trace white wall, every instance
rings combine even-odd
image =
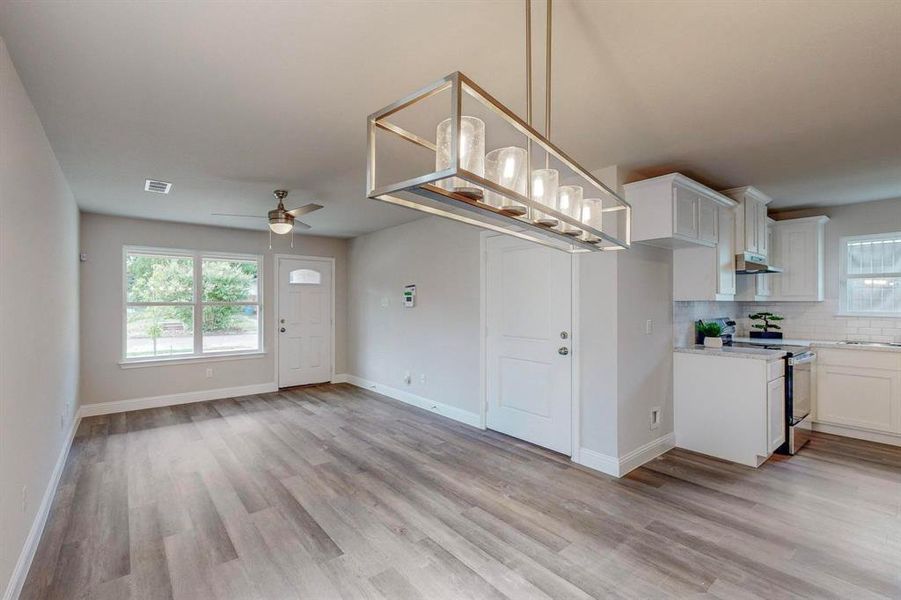
[[[736,317],[739,335],[746,335],[750,329],[748,314],[765,309],[787,317],[781,324],[785,337],[798,339],[829,340],[851,339],[881,342],[901,342],[901,318],[872,317],[851,317],[839,315],[839,272],[840,266],[839,247],[840,237],[901,231],[901,199],[889,200],[813,209],[779,214],[779,218],[801,217],[826,214],[830,219],[825,226],[825,302],[675,302],[674,334],[676,345],[693,343],[693,322],[698,319],[726,316]]]
[[[348,360],[348,372],[352,375],[475,414],[479,414],[480,230],[445,219],[431,217],[354,238],[350,243],[348,334],[351,344]],[[403,309],[401,300],[403,287],[409,283],[417,286],[416,308]],[[413,381],[408,385],[402,380],[408,371]]]
[[[78,355],[78,209],[35,112],[10,59],[4,43],[0,39],[0,541],[0,591],[6,589],[52,475],[77,409]],[[23,511],[22,490],[27,486],[28,500]]]
[[[274,341],[276,320],[274,316],[274,253],[332,257],[336,259],[335,287],[336,291],[336,373],[343,373],[346,367],[347,263],[347,240],[304,235],[295,237],[295,249],[290,249],[287,238],[277,237],[270,252],[267,232],[172,223],[89,214],[83,214],[81,221],[82,250],[87,253],[87,262],[82,265],[81,294],[81,398],[84,405],[275,382]],[[122,249],[124,245],[135,245],[255,254],[264,255],[263,283],[264,346],[267,354],[258,358],[122,369],[119,363],[122,359]],[[213,368],[213,378],[206,378],[206,368]]]

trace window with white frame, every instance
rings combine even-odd
[[[126,247],[124,251],[124,266],[123,357],[126,362],[211,356],[259,352],[262,348],[260,287],[262,265],[260,256],[251,256],[163,249]]]
[[[847,314],[895,316],[901,317],[901,232],[894,233],[846,237],[841,239],[841,272],[840,276],[841,294],[841,312]]]

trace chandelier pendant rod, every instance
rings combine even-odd
[[[547,0],[546,39],[546,65],[545,114],[545,139],[551,140],[551,81],[552,49],[552,0]],[[549,153],[546,153],[545,169],[549,168]]]
[[[531,28],[531,0],[525,0],[526,42],[526,85],[527,89],[526,100],[526,111],[527,123],[532,127],[532,62],[531,41],[532,37]],[[532,141],[529,137],[527,144],[527,193],[529,198],[532,198]],[[526,218],[531,219],[533,210],[528,206]]]

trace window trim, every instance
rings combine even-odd
[[[256,254],[251,254],[131,245],[123,245],[121,263],[121,300],[121,344],[119,365],[123,368],[142,366],[204,362],[234,358],[258,358],[266,354],[264,316],[264,256]],[[127,354],[127,311],[130,306],[193,306],[193,352],[166,357],[151,357],[129,358]],[[191,302],[128,302],[127,255],[140,253],[170,257],[184,257],[193,259],[193,297]],[[202,309],[209,305],[246,305],[257,306],[258,318],[257,347],[252,350],[240,350],[213,352],[203,352]],[[203,301],[202,263],[204,259],[252,261],[257,263],[257,302],[240,302],[228,303]]]
[[[851,279],[870,279],[884,277],[901,277],[901,273],[888,272],[875,274],[848,274],[847,253],[849,243],[872,240],[879,240],[891,237],[901,238],[901,231],[870,234],[845,236],[839,239],[839,255],[840,253],[838,278],[839,290],[839,310],[836,316],[890,318],[901,318],[901,312],[887,312],[855,311],[850,309],[848,305],[847,288],[847,282]]]

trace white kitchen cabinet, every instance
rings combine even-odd
[[[816,370],[817,392],[814,416],[814,421],[819,424],[833,425],[889,434],[901,434],[901,353],[872,351],[857,349],[819,349]]]
[[[784,377],[778,363],[785,363],[780,357],[770,360],[720,355],[705,352],[697,354],[675,351],[674,356],[674,431],[676,446],[753,467],[761,465],[784,440]]]
[[[678,173],[666,175],[624,185],[626,200],[632,205],[632,241],[670,248],[680,248],[702,246],[715,247],[719,232],[719,206],[734,206],[733,201],[719,193]]]
[[[739,188],[735,188],[723,191],[722,193],[738,202],[739,206],[736,212],[736,247],[738,253],[749,252],[768,258],[769,244],[766,231],[767,225],[767,205],[772,200],[756,188],[749,186]]]
[[[703,243],[716,244],[718,240],[718,234],[719,204],[711,198],[707,196],[698,194],[698,240]]]
[[[716,204],[718,228],[718,239],[715,247],[697,246],[689,248],[678,248],[673,250],[673,299],[677,301],[730,301],[734,299],[736,287],[734,233],[734,207]]]
[[[735,250],[735,212],[733,207],[719,206],[718,211],[719,229],[717,247],[717,296],[732,296],[736,293]]]
[[[772,294],[772,279],[781,276],[778,274],[759,274],[757,275],[744,275],[736,277],[736,290],[734,299],[737,301],[768,301]],[[767,216],[766,238],[767,237],[767,248],[773,248],[772,240],[773,230],[772,225],[775,221]],[[771,251],[768,261],[771,265],[779,266],[775,254]]]
[[[773,230],[773,263],[784,269],[781,274],[773,275],[770,281],[772,301],[824,301],[824,253],[825,225],[829,219],[825,215],[805,218],[775,221],[772,226]]]

